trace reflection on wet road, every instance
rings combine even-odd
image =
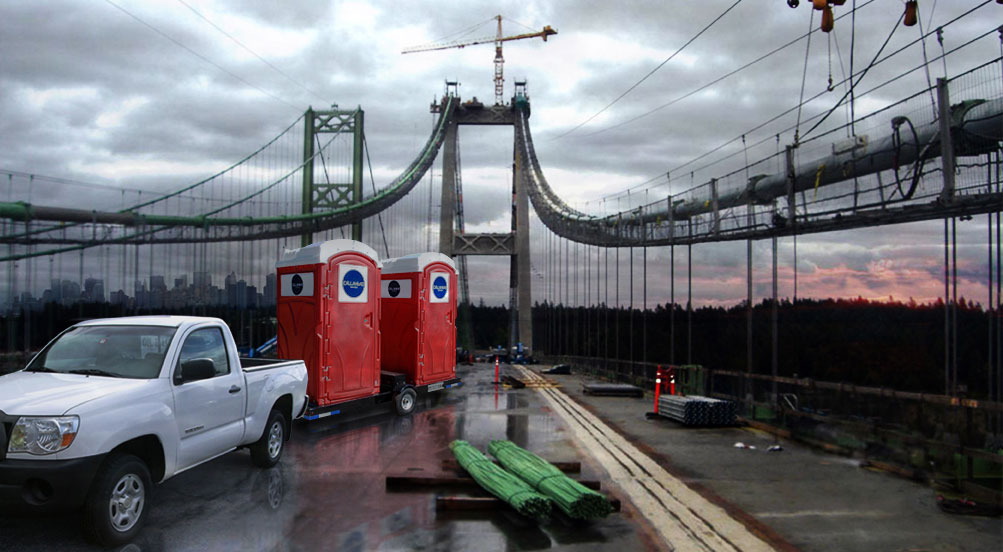
[[[247,451],[237,451],[175,477],[156,488],[148,523],[134,543],[123,548],[132,552],[190,550],[539,550],[552,548],[637,550],[651,547],[650,541],[638,536],[627,512],[586,525],[564,524],[557,519],[541,527],[507,510],[491,512],[435,512],[435,494],[461,494],[466,491],[445,488],[387,492],[385,481],[386,474],[438,475],[443,459],[452,458],[447,445],[454,439],[464,439],[483,450],[492,439],[508,439],[554,461],[583,460],[583,478],[601,479],[558,421],[532,389],[498,391],[491,383],[494,368],[483,364],[459,370],[465,386],[423,399],[416,414],[402,419],[388,410],[352,419],[326,419],[297,425],[282,462],[270,471],[252,467]],[[75,515],[40,518],[0,518],[0,550],[92,550],[82,539]]]

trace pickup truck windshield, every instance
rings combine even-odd
[[[26,372],[47,372],[70,373],[139,379],[150,379],[158,377],[166,352],[177,329],[172,327],[144,326],[120,326],[110,325],[76,327],[64,333],[33,359],[26,368]]]

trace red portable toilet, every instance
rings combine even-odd
[[[276,266],[279,280],[277,304],[277,345],[279,358],[304,359],[308,370],[308,395],[317,405],[323,406],[377,394],[380,386],[380,340],[378,287],[381,265],[374,250],[361,242],[339,238],[286,252]]]
[[[383,370],[404,373],[407,381],[416,385],[425,385],[455,378],[456,336],[456,293],[457,273],[453,260],[444,254],[430,252],[404,256],[384,261],[381,279],[381,327],[385,335],[382,356]]]

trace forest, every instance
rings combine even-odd
[[[777,374],[941,394],[945,389],[945,315],[957,320],[957,334],[950,337],[951,348],[956,340],[958,393],[976,397],[987,397],[990,362],[998,363],[997,351],[1002,340],[998,320],[978,304],[960,299],[956,309],[946,309],[943,302],[923,304],[855,299],[800,299],[795,303],[785,299],[777,303]],[[537,355],[577,355],[671,364],[699,364],[715,369],[743,371],[747,370],[748,310],[744,304],[727,308],[704,306],[687,313],[685,306],[660,305],[646,311],[592,307],[567,308],[543,303],[534,308],[534,342]],[[773,347],[773,307],[767,300],[752,308],[752,372],[771,374]],[[497,342],[507,323],[506,309],[474,306],[475,336],[479,345]]]
[[[998,319],[976,303],[960,299],[954,312],[942,302],[919,304],[913,302],[871,301],[861,298],[781,300],[777,305],[778,374],[912,391],[943,393],[945,385],[945,315],[957,320],[956,348],[958,392],[974,397],[987,397],[990,362],[999,363],[997,352],[1003,337]],[[726,308],[706,306],[687,311],[684,305],[659,305],[646,311],[600,307],[567,307],[545,303],[537,303],[533,310],[535,356],[576,355],[668,364],[699,364],[715,369],[745,371],[747,364],[747,306],[742,304]],[[0,319],[0,349],[7,352],[24,351],[26,334],[30,350],[37,350],[68,325],[84,319],[142,314],[192,314],[220,317],[232,327],[239,346],[259,345],[276,334],[274,307],[243,309],[222,306],[189,308],[179,312],[134,310],[106,303],[48,304],[40,311],[20,311]],[[508,344],[509,323],[508,308],[480,303],[460,310],[458,325],[462,337],[466,316],[470,317],[474,348],[483,349]],[[770,374],[772,370],[772,304],[765,300],[752,308],[753,372]],[[14,364],[5,369],[15,369],[24,356],[8,356]]]

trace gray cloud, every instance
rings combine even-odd
[[[433,127],[428,104],[443,93],[443,79],[459,79],[461,96],[491,101],[492,46],[401,56],[398,48],[446,36],[500,12],[535,29],[550,23],[561,33],[545,44],[537,40],[505,44],[507,96],[514,78],[528,78],[533,107],[532,123],[538,154],[558,193],[599,204],[596,197],[663,174],[797,104],[805,55],[804,41],[708,90],[620,128],[589,135],[665,104],[807,31],[809,6],[790,11],[781,3],[744,2],[712,29],[596,121],[562,139],[555,138],[596,112],[664,59],[725,8],[719,4],[685,3],[668,7],[647,2],[549,2],[395,3],[385,2],[284,4],[227,0],[193,5],[321,97],[305,91],[233,44],[178,3],[121,4],[158,29],[280,101],[216,69],[105,3],[48,2],[5,5],[0,31],[5,46],[0,61],[0,168],[150,190],[175,190],[199,178],[190,174],[114,174],[93,168],[112,163],[169,163],[205,175],[250,153],[287,126],[309,106],[362,107],[366,113],[366,136],[379,186],[385,185],[412,160]],[[838,269],[865,275],[877,265],[918,271],[936,280],[943,228],[936,222],[800,238],[799,274],[818,275],[820,289],[842,289],[861,283],[883,293],[890,280],[834,274]],[[506,175],[512,152],[511,130],[464,129],[461,146],[468,225],[507,228],[511,193]],[[744,243],[694,247],[695,290],[710,302],[744,297]],[[849,19],[843,19],[832,36],[813,35],[805,87],[807,96],[824,89],[830,69],[837,81],[849,67]],[[898,18],[902,3],[874,2],[857,17],[857,70],[868,61]],[[746,153],[738,142],[674,174],[673,193],[741,167]],[[963,279],[975,291],[984,279],[984,221],[961,226]],[[507,296],[507,260],[471,258],[472,288],[499,303]],[[423,196],[393,211],[394,239],[409,247],[424,246]],[[775,136],[796,123],[794,113],[748,135],[750,160],[764,159],[777,151]],[[118,206],[120,194],[52,184],[41,194],[64,206],[86,200]],[[862,111],[911,94],[927,85],[922,71],[911,74],[858,105]],[[874,68],[860,85],[865,90],[923,61],[918,47]],[[947,61],[952,75],[999,55],[995,35]],[[975,16],[945,28],[945,47],[950,48],[995,27],[986,17]],[[649,249],[650,293],[658,299],[667,296],[667,249]],[[760,282],[769,276],[769,242],[755,243],[756,295],[767,294]],[[940,3],[926,27],[941,25],[967,8],[963,3]],[[840,89],[805,107],[802,121],[825,110],[843,93]],[[898,28],[888,46],[889,53],[918,36],[918,28]],[[780,266],[792,266],[790,240],[781,240]],[[804,155],[829,147],[827,141],[806,147]],[[837,110],[831,124],[845,122],[844,110]],[[780,136],[781,147],[793,139],[789,130]],[[937,55],[940,46],[930,41],[927,53]],[[677,272],[686,257],[677,248]],[[506,31],[523,32],[518,25],[506,23]],[[490,23],[476,35],[492,35]],[[262,272],[271,260],[255,260]],[[652,193],[669,191],[653,184]]]

